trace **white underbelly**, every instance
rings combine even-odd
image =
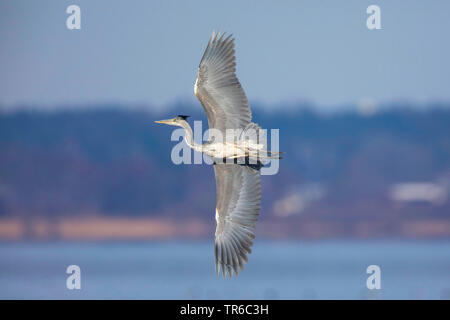
[[[237,145],[229,143],[221,144],[223,143],[218,143],[216,144],[211,144],[208,148],[205,153],[206,153],[210,156],[217,158],[228,158],[245,157],[246,154],[245,149]]]

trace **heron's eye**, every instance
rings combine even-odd
[[[174,117],[173,122],[176,122],[176,118],[175,119]]]

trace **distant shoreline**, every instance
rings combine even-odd
[[[37,218],[32,221],[26,221],[16,218],[6,218],[0,219],[0,240],[122,240],[130,240],[199,239],[211,238],[214,234],[214,226],[198,218],[187,218],[181,221],[177,219],[160,217],[154,218],[135,218],[94,216],[96,217],[87,217],[62,218],[55,221],[43,218]],[[435,239],[450,238],[450,222],[444,219],[440,220],[433,219],[427,220],[402,221],[391,227],[391,232],[386,232],[385,226],[361,221],[352,224],[326,221],[317,221],[265,220],[258,223],[257,228],[258,238],[277,239],[319,239],[342,238],[376,239],[385,238],[418,238]]]

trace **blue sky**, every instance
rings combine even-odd
[[[450,102],[450,43],[448,39],[450,28],[450,1],[363,1],[205,1],[82,1],[46,0],[36,1],[0,0],[0,105],[11,108],[24,104],[58,107],[63,104],[79,105],[112,102],[149,105],[157,108],[181,99],[194,101],[193,90],[197,67],[212,30],[217,29],[233,33],[236,39],[238,76],[250,100],[268,104],[288,104],[298,100],[312,102],[323,108],[338,108],[343,105],[369,99],[380,103],[401,100],[417,102]],[[81,6],[81,30],[67,30],[66,25],[66,7],[72,4]],[[366,9],[372,3],[381,7],[381,30],[368,30],[366,26]]]

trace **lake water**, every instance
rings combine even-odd
[[[450,241],[319,241],[277,242],[257,240],[244,271],[237,277],[225,280],[214,275],[213,242],[113,242],[93,243],[89,242],[71,243],[62,242],[48,243],[0,243],[0,298],[5,299],[307,299],[450,299]],[[66,285],[66,267],[73,264],[81,267],[81,290],[67,290]],[[367,290],[366,285],[368,265],[378,265],[381,269],[381,290]]]

